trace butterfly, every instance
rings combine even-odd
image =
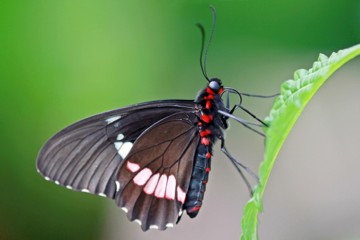
[[[260,122],[262,127],[265,124],[241,106],[241,102],[233,107],[229,107],[229,96],[224,104],[222,97],[224,93],[235,93],[241,98],[241,93],[234,89],[224,87],[220,79],[216,78],[209,78],[206,73],[206,61],[202,61],[204,45],[204,28],[199,25],[203,35],[203,39],[200,57],[200,64],[204,75],[208,82],[204,89],[200,91],[194,100],[164,100],[147,102],[103,113],[84,119],[65,128],[48,140],[42,148],[37,159],[37,170],[45,179],[70,189],[94,194],[114,200],[119,208],[125,211],[129,220],[139,223],[143,231],[150,229],[164,230],[175,225],[180,219],[184,210],[192,218],[197,216],[202,204],[211,166],[212,147],[216,140],[221,140],[221,149],[233,162],[242,175],[239,165],[256,177],[252,172],[232,157],[225,147],[223,131],[228,127],[227,120],[231,118],[254,130],[249,122],[234,116],[233,112],[240,107]]]

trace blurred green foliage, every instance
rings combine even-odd
[[[0,99],[1,107],[0,130],[1,135],[0,168],[0,239],[99,239],[104,221],[102,207],[103,199],[72,192],[45,181],[35,171],[35,158],[43,143],[53,134],[70,123],[95,113],[143,101],[168,98],[194,98],[198,89],[204,85],[198,62],[200,35],[194,24],[201,21],[208,29],[211,24],[210,3],[216,7],[218,14],[217,28],[208,61],[209,75],[221,77],[227,85],[249,89],[261,93],[273,93],[281,79],[269,79],[267,72],[274,67],[277,57],[295,54],[329,52],[359,43],[360,3],[354,0],[342,1],[319,0],[283,1],[219,1],[178,1],[96,1],[90,0],[68,1],[1,1],[0,6]]]
[[[265,121],[269,127],[263,128],[266,135],[264,160],[261,164],[259,170],[259,183],[254,190],[253,196],[249,202],[245,205],[242,221],[242,225],[243,231],[241,239],[257,239],[258,232],[257,228],[258,222],[258,214],[263,211],[262,201],[264,192],[271,172],[281,148],[297,120],[309,102],[325,82],[339,69],[346,63],[352,59],[360,55],[360,44],[351,47],[334,52],[329,56],[322,54],[319,55],[318,60],[313,63],[313,67],[309,69],[300,69],[295,72],[293,78],[284,82],[281,86],[280,96],[275,99],[273,106],[269,114],[265,119]]]

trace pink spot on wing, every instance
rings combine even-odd
[[[148,180],[152,174],[152,171],[148,168],[144,168],[146,169],[142,169],[133,179],[134,183],[140,186],[143,186]]]
[[[185,200],[186,194],[178,185],[177,190],[177,200],[181,202],[183,205],[185,202]]]
[[[133,163],[129,161],[127,161],[127,165],[126,165],[128,169],[132,172],[135,172],[139,170],[140,168],[139,164]]]
[[[176,179],[175,179],[174,175],[170,175],[168,178],[166,189],[165,198],[171,200],[175,200],[176,183]]]
[[[159,198],[163,198],[165,197],[165,193],[167,182],[167,176],[165,174],[161,174],[163,175],[161,176],[156,188],[155,192],[155,196]]]
[[[152,176],[151,177],[145,186],[143,190],[145,193],[150,195],[154,193],[156,187],[159,179],[160,174],[158,173]]]

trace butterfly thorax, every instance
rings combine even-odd
[[[199,144],[196,151],[190,184],[186,197],[186,201],[183,207],[187,212],[190,217],[196,217],[202,205],[202,203],[211,166],[212,146],[218,138],[223,136],[222,130],[227,128],[226,120],[218,113],[218,110],[227,111],[221,99],[221,93],[224,91],[220,80],[216,79],[209,82],[207,87],[199,92],[195,100],[196,108],[198,111],[198,120],[197,125],[200,136]]]

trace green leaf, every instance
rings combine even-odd
[[[262,211],[262,198],[269,177],[276,158],[282,145],[299,116],[309,101],[326,80],[338,69],[344,64],[356,56],[360,55],[360,44],[333,54],[329,57],[320,53],[318,60],[314,62],[312,68],[308,70],[301,69],[294,72],[294,78],[285,82],[281,85],[281,94],[276,98],[272,108],[268,116],[265,120],[269,127],[263,129],[266,135],[264,161],[260,164],[259,174],[260,182],[255,188],[253,196],[245,206],[242,221],[242,233],[241,240],[254,240],[258,239],[257,235],[258,213]]]

